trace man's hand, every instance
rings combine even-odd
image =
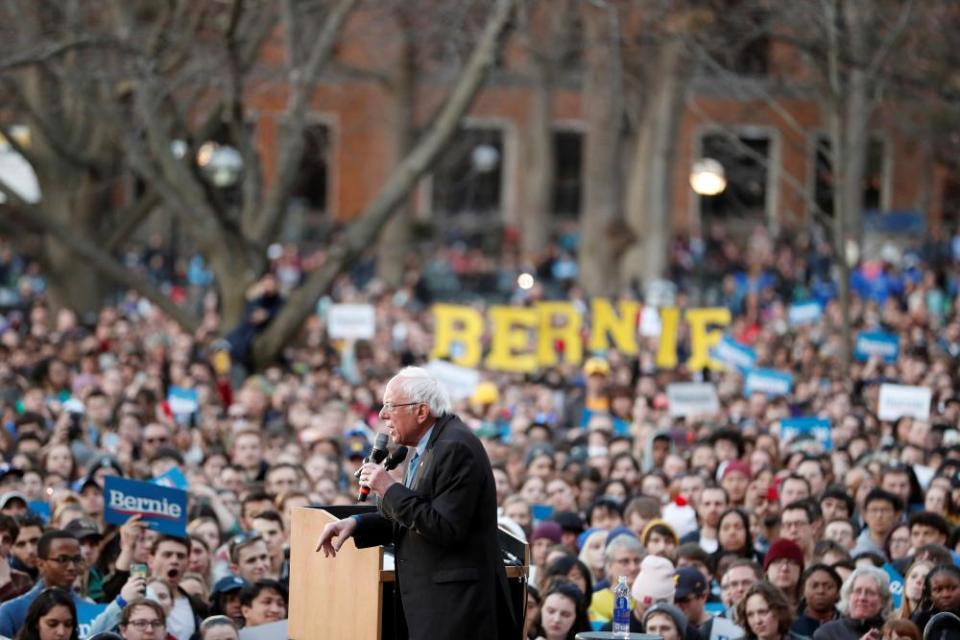
[[[385,469],[381,464],[369,463],[364,463],[359,471],[361,471],[359,479],[361,486],[368,486],[372,493],[383,497],[387,491],[396,481]]]
[[[146,579],[141,576],[131,576],[121,589],[120,594],[124,601],[128,602],[144,596],[146,588]]]
[[[141,521],[141,516],[138,514],[133,516],[120,528],[121,548],[133,551],[142,534],[146,527],[145,523]]]
[[[345,542],[352,536],[357,524],[355,519],[351,517],[327,525],[321,535],[317,544],[316,551],[323,550],[325,557],[335,557],[337,553]],[[336,541],[332,540],[336,537]]]

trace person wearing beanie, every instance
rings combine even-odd
[[[656,555],[647,555],[641,563],[640,570],[633,584],[631,593],[636,603],[636,609],[645,609],[656,602],[664,602],[673,603],[675,586],[674,567],[670,560]]]
[[[561,525],[552,521],[543,521],[534,528],[530,543],[531,562],[530,573],[530,583],[536,586],[540,586],[538,582],[545,569],[547,558],[550,548],[561,543],[563,531]]]
[[[679,608],[671,604],[661,602],[651,606],[643,615],[643,625],[644,633],[661,636],[665,640],[682,640],[687,637],[688,622],[686,617]]]
[[[728,462],[725,466],[722,473],[720,484],[727,493],[731,504],[737,506],[743,505],[745,500],[748,486],[751,479],[750,467],[747,463],[737,459]]]
[[[804,568],[803,550],[793,541],[783,538],[779,538],[772,543],[764,559],[763,567],[766,579],[782,591],[793,609],[797,608],[800,598],[799,580]]]
[[[674,501],[664,506],[662,510],[663,516],[663,520],[669,524],[677,534],[678,538],[682,538],[685,536],[697,531],[697,515],[695,509],[691,506],[683,495],[678,495]]]
[[[678,537],[675,531],[665,520],[659,519],[654,519],[647,523],[641,532],[640,540],[648,554],[660,556],[668,559],[672,562],[675,558],[675,550],[678,545]]]

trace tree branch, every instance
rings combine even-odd
[[[165,313],[187,331],[193,333],[200,327],[198,320],[176,304],[151,283],[128,269],[114,258],[88,239],[75,228],[62,224],[42,208],[31,205],[24,200],[0,178],[0,190],[10,202],[30,214],[30,221],[39,226],[43,232],[53,235],[61,244],[104,276],[117,284],[134,289],[153,302]]]
[[[270,362],[299,330],[304,320],[314,307],[316,300],[326,291],[348,262],[372,244],[396,208],[402,204],[419,179],[429,168],[457,132],[460,121],[470,107],[494,64],[499,43],[508,26],[517,0],[498,0],[491,12],[484,30],[457,82],[448,96],[442,109],[423,136],[390,175],[374,199],[347,229],[343,239],[331,252],[324,264],[310,275],[302,286],[292,293],[284,307],[254,344],[254,359],[260,365]]]

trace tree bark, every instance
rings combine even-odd
[[[627,187],[626,220],[637,240],[627,251],[621,262],[622,276],[626,281],[647,283],[666,275],[671,235],[671,186],[676,136],[681,111],[680,104],[685,72],[685,44],[678,38],[669,37],[660,45],[650,85],[650,92],[636,137],[635,153]]]
[[[400,15],[397,21],[402,33],[400,48],[397,54],[389,84],[392,91],[394,163],[397,167],[409,152],[414,143],[415,133],[416,86],[416,52],[409,24]],[[410,201],[408,197],[397,209],[385,227],[378,243],[377,266],[377,277],[390,287],[396,288],[402,284],[405,270],[405,263],[410,250],[412,215]]]
[[[584,147],[584,200],[580,219],[579,282],[588,296],[604,296],[614,293],[617,279],[614,256],[610,248],[608,232],[612,223],[620,217],[620,195],[621,191],[620,168],[621,134],[619,122],[622,111],[622,98],[620,87],[619,45],[615,6],[600,7],[584,3],[583,18],[585,37],[585,67],[583,92],[584,110],[587,132]]]
[[[458,80],[437,116],[416,145],[389,177],[374,199],[347,230],[341,243],[331,251],[326,262],[309,276],[304,284],[291,295],[282,309],[254,344],[254,361],[259,368],[276,359],[285,345],[297,334],[306,318],[312,313],[318,298],[329,288],[348,262],[360,253],[373,242],[396,209],[407,198],[419,179],[426,172],[455,134],[460,121],[471,105],[494,63],[500,40],[506,31],[515,8],[516,0],[497,0],[482,34]]]

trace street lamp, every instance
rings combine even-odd
[[[239,151],[232,147],[214,142],[205,142],[197,151],[197,163],[210,181],[218,188],[225,188],[235,185],[243,169],[243,158]]]
[[[695,193],[701,196],[714,196],[723,192],[726,188],[727,184],[724,169],[721,163],[714,159],[710,158],[703,158],[694,162],[689,179],[691,187]]]

